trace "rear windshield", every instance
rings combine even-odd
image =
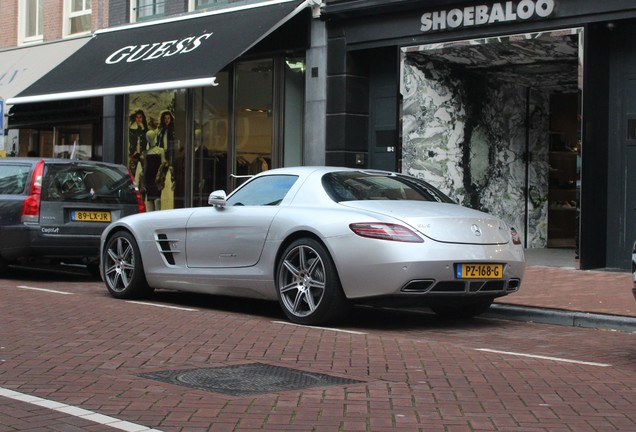
[[[366,200],[407,200],[428,201],[448,203],[455,203],[450,198],[429,184],[419,179],[402,175],[362,171],[345,171],[326,174],[321,181],[326,191],[335,202]]]
[[[31,168],[31,164],[10,164],[4,165],[0,165],[0,194],[9,195],[17,195],[25,193],[27,181],[27,178]]]
[[[137,204],[137,200],[135,187],[126,168],[80,163],[72,164],[47,164],[42,185],[42,200],[57,202],[85,202],[119,204]]]

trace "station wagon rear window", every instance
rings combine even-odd
[[[76,163],[78,164],[46,164],[42,188],[42,200],[57,202],[129,204],[137,204],[135,187],[127,170],[123,168],[99,165]]]

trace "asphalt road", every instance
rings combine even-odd
[[[0,431],[282,431],[636,431],[636,334],[630,333],[486,318],[460,322],[444,320],[426,313],[357,307],[349,319],[336,328],[314,328],[289,324],[275,303],[160,291],[151,301],[131,302],[112,299],[100,282],[73,268],[68,274],[17,270],[0,281]]]

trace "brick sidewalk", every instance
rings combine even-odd
[[[636,302],[631,292],[632,283],[631,274],[627,272],[587,271],[570,268],[531,265],[526,268],[526,273],[519,292],[498,299],[496,303],[533,307],[559,309],[569,311],[636,317]]]

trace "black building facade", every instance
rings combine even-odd
[[[526,248],[570,248],[582,269],[605,268],[628,269],[631,245],[636,237],[636,51],[631,41],[636,40],[636,5],[633,1],[537,0],[505,1],[355,1],[327,0],[322,14],[328,37],[326,160],[328,164],[382,168],[400,171],[425,178],[453,196],[458,202],[503,216],[523,233]]]

